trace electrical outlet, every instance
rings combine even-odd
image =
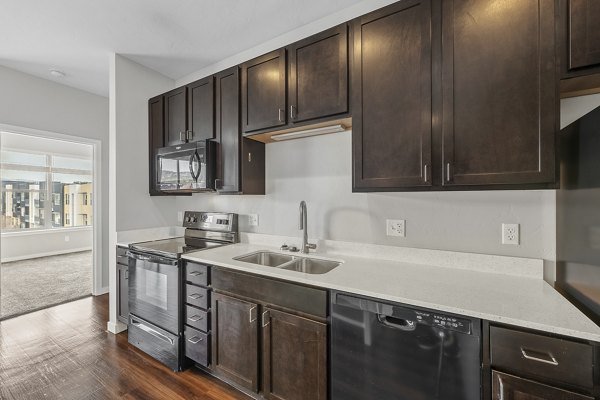
[[[406,236],[405,227],[405,220],[395,220],[387,219],[386,222],[386,230],[387,236],[391,236],[404,237]]]
[[[64,240],[66,241],[64,242],[68,242],[70,241],[70,237],[69,235],[65,235]]]
[[[182,221],[183,223],[183,214],[185,214],[181,211],[178,211],[177,216],[177,221],[181,223]]]
[[[259,224],[259,215],[257,214],[249,214],[248,217],[248,222],[249,226],[258,226]]]
[[[502,244],[515,245],[520,245],[519,224],[506,224],[502,223]]]

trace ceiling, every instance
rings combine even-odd
[[[173,79],[177,79],[323,17],[362,1],[360,0],[118,0],[78,0],[30,1],[0,0],[0,64],[17,70],[104,96],[108,96],[109,53],[116,52],[157,71]],[[61,70],[67,75],[58,79],[49,74],[51,69]]]

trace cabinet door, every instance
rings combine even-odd
[[[258,305],[240,300],[218,293],[213,293],[212,300],[212,367],[216,373],[254,392],[258,392],[258,325],[257,321]]]
[[[152,195],[156,195],[161,193],[156,189],[156,184],[155,153],[158,148],[164,147],[164,99],[162,95],[149,99],[148,105],[149,125],[149,134],[148,138],[149,148],[149,193]]]
[[[431,4],[429,0],[403,1],[355,20],[353,28],[354,41],[353,82],[353,191],[388,190],[398,188],[431,185],[431,121]]]
[[[165,140],[166,146],[171,146],[185,143],[185,135],[187,128],[186,87],[181,87],[168,92],[164,95],[165,113]]]
[[[188,142],[194,142],[202,140],[211,139],[215,138],[214,111],[214,78],[212,76],[187,85],[187,100],[188,114],[187,137]]]
[[[292,123],[340,114],[348,112],[348,27],[344,24],[289,46],[289,79],[288,83],[289,117]]]
[[[244,133],[268,129],[286,124],[286,62],[285,49],[280,49],[242,64],[241,68],[242,74],[242,125]]]
[[[555,144],[557,127],[558,109],[554,27],[555,23],[555,0],[526,0],[514,1],[492,0],[443,0],[442,5],[442,107],[443,152],[442,181],[445,186],[466,185],[554,184],[556,180]]]
[[[568,21],[569,68],[572,69],[593,66],[600,63],[600,2],[596,0],[569,0]]]
[[[118,286],[117,290],[118,294],[117,304],[118,314],[118,319],[127,325],[129,317],[128,292],[128,267],[117,263],[117,282]]]
[[[263,396],[268,399],[281,400],[325,400],[327,396],[327,328],[325,324],[279,311],[267,308],[262,315],[263,335]]]
[[[492,371],[492,399],[495,400],[593,400],[593,398],[568,391],[541,384],[534,381],[527,380],[517,377],[495,371]]]
[[[240,179],[240,145],[241,137],[239,115],[240,100],[239,95],[240,86],[239,77],[239,67],[235,67],[220,73],[216,75],[216,113],[217,119],[216,123],[217,139],[219,143],[218,166],[218,177],[216,187],[217,191],[230,192],[238,192],[241,190]]]

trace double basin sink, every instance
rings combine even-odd
[[[341,264],[341,262],[329,260],[313,258],[282,254],[268,251],[259,251],[235,257],[234,260],[265,266],[278,268],[311,274],[323,274],[332,270]]]

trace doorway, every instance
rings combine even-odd
[[[39,132],[31,133],[16,129],[6,130],[0,129],[0,320],[5,319],[90,295],[95,292],[99,267],[97,253],[101,250],[97,245],[97,232],[96,221],[100,222],[97,210],[97,166],[99,158],[99,144],[62,135]]]

